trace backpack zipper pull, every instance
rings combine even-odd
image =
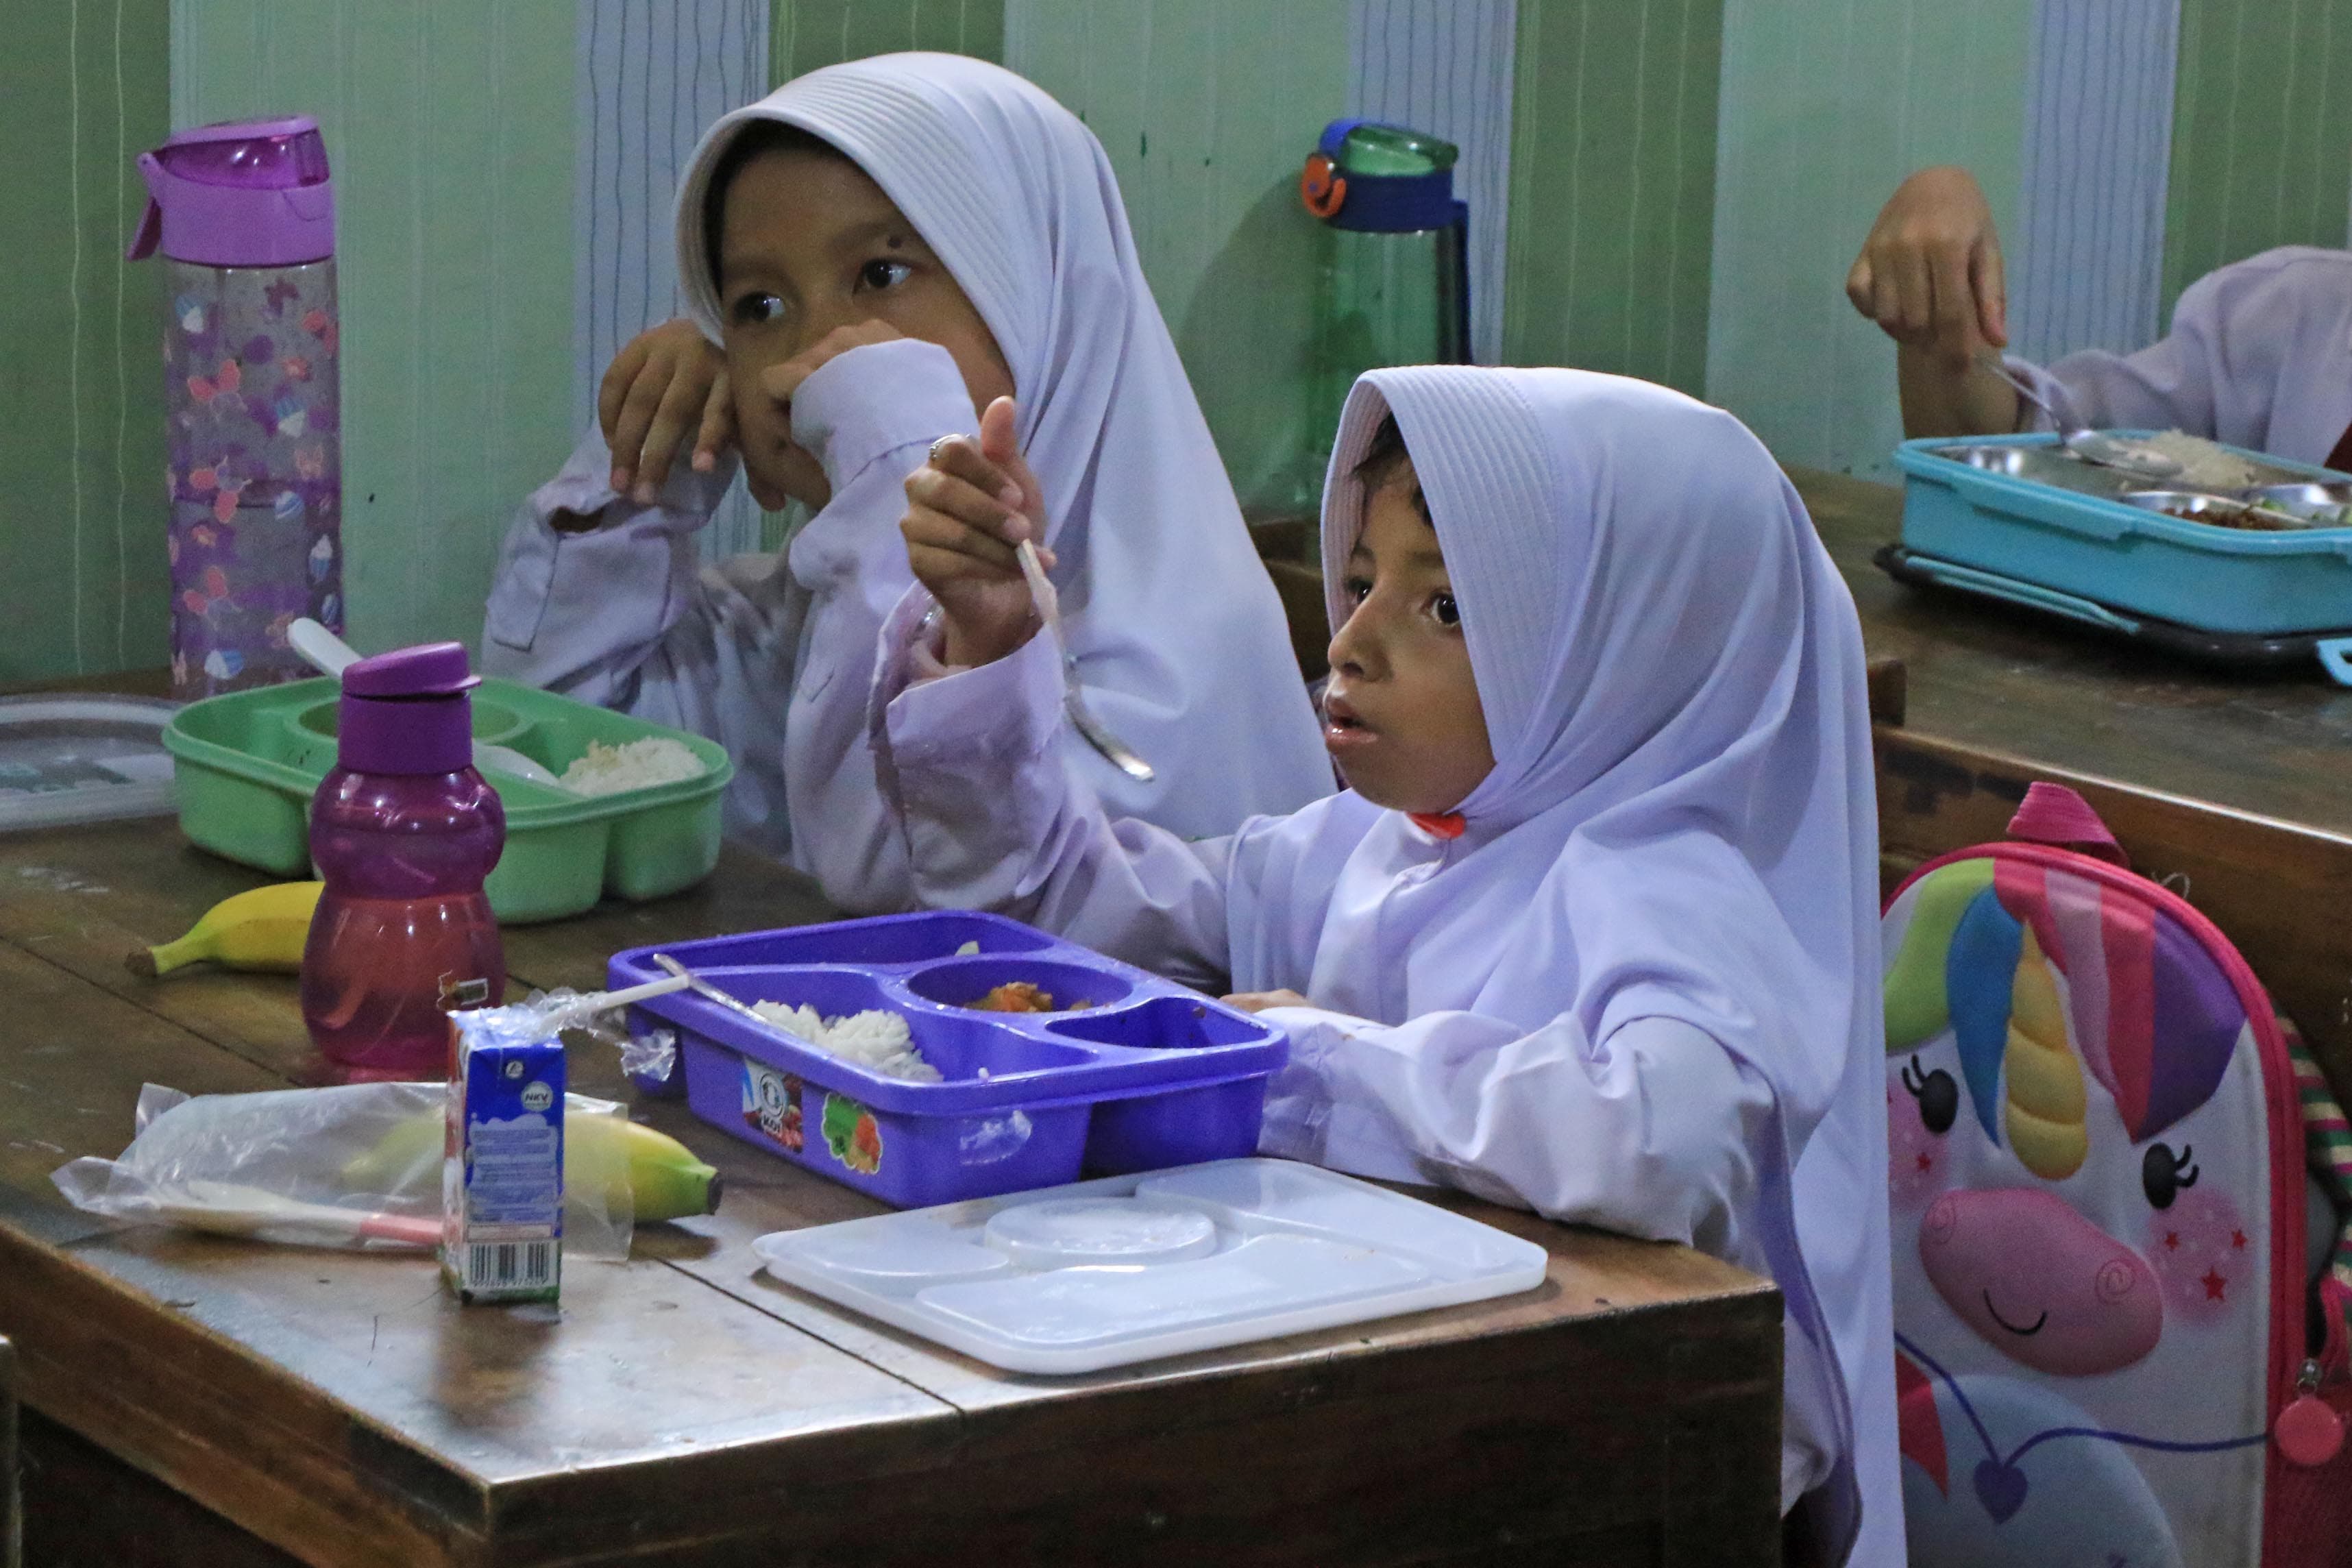
[[[2322,1373],[2317,1359],[2305,1359],[2297,1379],[2297,1396],[2281,1411],[2272,1433],[2284,1457],[2302,1468],[2317,1468],[2331,1461],[2343,1447],[2345,1435],[2342,1416],[2316,1394]]]

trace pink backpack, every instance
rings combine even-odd
[[[2074,792],[2037,783],[2010,828],[2020,840],[1960,850],[1920,868],[1891,899],[1883,923],[1899,1421],[1907,1530],[1914,1568],[2296,1568],[2352,1561],[2352,1404],[2345,1308],[2352,1299],[2352,1249],[2342,1224],[2352,1146],[2340,1111],[2231,942],[2181,898],[2131,872],[2105,827]],[[2332,1204],[2307,1193],[2306,1163],[2333,1190]],[[2311,1278],[2312,1237],[2335,1265]]]

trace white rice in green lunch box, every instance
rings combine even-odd
[[[586,752],[568,766],[560,779],[564,788],[580,795],[601,796],[699,777],[707,771],[701,760],[681,742],[666,736],[647,736],[614,746],[591,740]]]
[[[940,1081],[942,1075],[915,1050],[907,1021],[901,1015],[883,1010],[868,1010],[827,1020],[809,1006],[763,1002],[752,1004],[755,1014],[824,1051],[883,1076],[918,1081]]]

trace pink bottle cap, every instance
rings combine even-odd
[[[298,116],[278,120],[221,123],[179,132],[136,161],[152,197],[126,256],[139,260],[159,249],[173,259],[223,267],[290,266],[323,260],[333,253],[334,218],[332,186],[322,140],[314,119]]]

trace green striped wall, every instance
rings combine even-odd
[[[2345,246],[2352,174],[2352,0],[2182,0],[2164,264],[2166,308],[2183,287],[2217,267],[2281,244]]]
[[[1002,60],[1005,0],[774,0],[771,26],[772,82],[778,83],[823,66],[882,53],[918,49],[963,54],[995,61]]]
[[[11,9],[0,68],[0,144],[14,149],[6,200],[0,200],[0,390],[9,415],[0,425],[0,685],[163,664],[167,655],[168,609],[160,310],[154,270],[121,260],[146,196],[130,160],[168,132],[167,0],[47,0]]]
[[[1518,0],[1504,336],[1506,363],[1568,365],[1640,376],[1700,394],[1706,383],[1710,247],[1716,200],[1716,142],[1724,0]]]
[[[1105,146],[1125,198],[1142,265],[1187,368],[1239,496],[1253,510],[1280,510],[1319,490],[1320,470],[1302,473],[1311,408],[1305,390],[1312,294],[1330,246],[1329,232],[1303,211],[1297,194],[1299,168],[1325,123],[1344,110],[1349,84],[1347,0],[1128,0],[1115,6],[1074,0],[1028,0],[1007,40],[1007,64],[1039,83],[1088,123]]]
[[[337,184],[339,279],[342,305],[346,591],[350,639],[364,650],[441,637],[476,642],[498,543],[520,498],[553,473],[572,447],[574,7],[568,0],[421,0],[393,5],[375,0],[177,0],[172,15],[173,109],[180,124],[303,110],[320,119]]]
[[[11,264],[0,279],[0,375],[16,416],[0,428],[0,602],[16,634],[0,646],[0,683],[160,664],[166,625],[155,277],[116,259],[142,198],[128,160],[175,124],[300,108],[323,120],[341,188],[352,630],[362,646],[474,632],[498,538],[515,502],[568,450],[574,7],[561,1],[52,0],[17,9],[0,77],[0,133],[51,155],[19,160],[0,231]],[[1746,416],[1786,460],[1879,473],[1897,434],[1890,349],[1843,300],[1838,283],[1876,207],[1905,173],[1931,161],[1968,163],[2012,228],[2032,0],[1882,0],[1862,19],[1848,0],[1519,0],[1505,357],[1631,372],[1699,391]],[[775,0],[771,58],[777,79],[843,58],[917,46],[1007,59],[1066,101],[1101,134],[1125,191],[1145,266],[1242,493],[1263,501],[1296,481],[1309,307],[1329,237],[1296,210],[1297,160],[1347,94],[1349,0]],[[2167,296],[2210,268],[2278,243],[2344,244],[2352,148],[2352,0],[2183,0],[2165,268]]]
[[[1859,12],[1851,0],[1724,0],[1723,62],[1706,376],[1706,397],[1743,417],[1782,461],[1891,478],[1890,454],[1901,437],[1892,344],[1844,300],[1842,283],[1879,208],[1906,174],[1929,163],[1961,163],[1979,174],[2002,234],[2014,233],[2032,0],[1881,0]]]

